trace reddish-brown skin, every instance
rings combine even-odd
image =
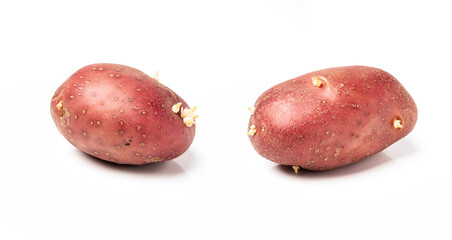
[[[85,66],[67,79],[56,91],[51,101],[51,111],[53,119],[59,131],[69,142],[82,151],[101,159],[115,163],[139,165],[154,162],[170,160],[177,157],[186,151],[192,143],[195,133],[195,125],[188,127],[183,123],[180,113],[173,113],[171,108],[174,104],[182,102],[182,107],[188,107],[187,103],[170,89],[137,69],[122,65],[101,63]]]
[[[390,74],[380,69],[362,66],[350,66],[319,70],[281,83],[269,89],[260,96],[255,104],[255,110],[247,126],[256,125],[256,133],[248,137],[258,153],[269,160],[285,165],[299,166],[303,169],[314,170],[326,170],[341,167],[356,162],[381,151],[408,134],[414,127],[417,120],[417,109],[414,101],[402,85]],[[313,83],[313,79],[322,79],[318,77],[323,77],[322,86],[316,87]],[[402,128],[394,128],[394,119],[401,120]]]

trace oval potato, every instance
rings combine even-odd
[[[362,66],[350,66],[331,68],[312,72],[279,84],[265,91],[256,101],[253,113],[249,121],[248,130],[249,139],[257,152],[265,158],[280,164],[293,166],[296,173],[299,168],[311,170],[326,170],[342,167],[361,160],[381,151],[411,132],[417,122],[417,109],[414,100],[401,84],[390,74],[377,68]]]
[[[123,65],[100,63],[86,66],[77,71],[57,89],[51,101],[51,111],[52,117],[59,131],[69,142],[82,151],[104,160],[121,164],[130,164],[137,165],[174,159],[186,151],[192,143],[195,133],[195,108],[191,109],[183,99],[170,89],[137,69]]]

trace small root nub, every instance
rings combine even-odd
[[[397,119],[394,119],[393,123],[393,127],[396,129],[402,129],[403,127],[402,122],[401,124],[401,120]]]
[[[257,130],[256,131],[256,126],[255,125],[251,125],[249,130],[247,134],[250,136],[254,136]]]
[[[173,105],[172,108],[173,113],[178,113],[180,110],[180,108],[182,104],[181,102],[178,103]]]
[[[58,110],[62,110],[63,106],[63,101],[62,100],[60,101],[59,102],[56,106]]]
[[[190,109],[189,107],[185,108],[181,108],[181,116],[185,125],[188,127],[190,127],[194,124],[196,123],[195,120],[198,116],[199,115],[194,114],[195,110],[196,110],[196,106]]]
[[[312,82],[314,86],[320,88],[323,84],[323,82],[328,83],[328,82],[324,77],[320,76],[316,77],[314,77],[312,78]]]
[[[300,166],[292,166],[293,170],[294,170],[295,174],[299,174],[298,173],[300,169]]]
[[[154,76],[152,78],[156,80],[157,81],[159,81],[159,73],[160,72],[156,71]]]

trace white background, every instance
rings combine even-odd
[[[0,239],[75,239],[393,239],[451,239],[452,214],[450,137],[452,133],[450,124],[452,41],[452,6],[443,1],[242,1],[238,0],[220,1],[52,1],[0,1],[0,159]],[[259,156],[252,147],[246,134],[249,115],[248,109],[263,91],[280,82],[318,69],[346,65],[367,65],[384,69],[397,77],[416,101],[419,111],[419,120],[413,132],[386,150],[360,163],[328,172],[306,172],[298,175]],[[54,91],[74,72],[85,65],[99,62],[119,63],[137,68],[149,74],[159,71],[160,81],[182,96],[190,105],[198,107],[197,135],[189,151],[173,161],[143,166],[119,166],[91,158],[78,151],[59,134],[51,118],[49,104]]]

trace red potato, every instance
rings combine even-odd
[[[59,131],[69,142],[82,151],[98,158],[115,163],[137,165],[174,159],[186,151],[193,141],[195,134],[195,108],[191,109],[183,99],[170,89],[142,72],[138,70],[124,65],[100,63],[86,66],[76,72],[58,88],[51,100],[51,111],[52,117]]]
[[[265,158],[283,165],[292,165],[296,173],[299,169],[316,170],[327,170],[342,167],[361,160],[381,151],[411,132],[417,120],[417,110],[414,100],[400,83],[390,74],[380,69],[362,66],[349,66],[319,70],[281,83],[265,91],[257,100],[253,109],[253,113],[249,121],[249,138],[256,151]]]

